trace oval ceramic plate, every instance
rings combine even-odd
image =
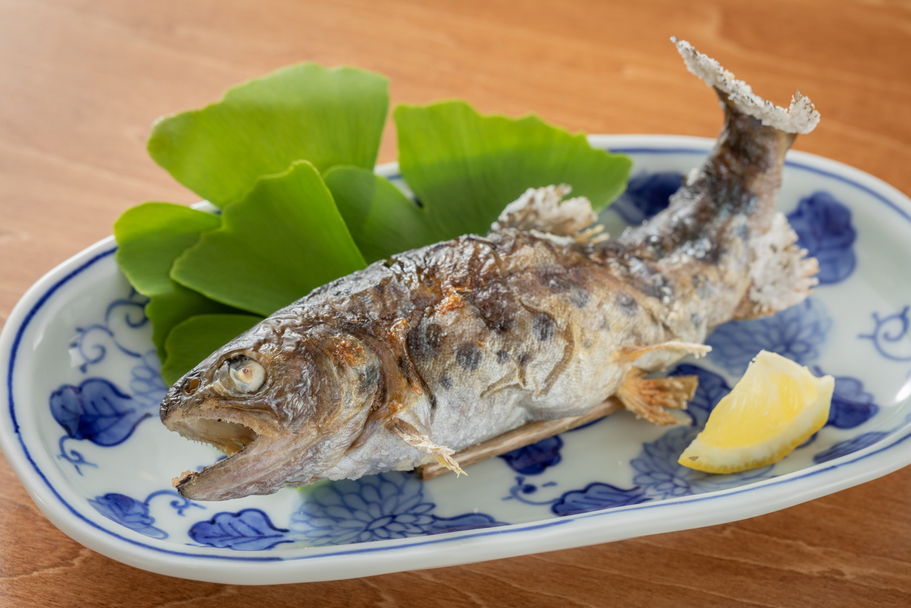
[[[7,374],[3,387],[0,437],[7,458],[38,506],[55,525],[82,544],[122,562],[166,575],[226,583],[266,584],[338,579],[487,560],[721,523],[773,511],[884,475],[911,462],[910,283],[894,281],[911,263],[911,201],[891,187],[855,169],[808,154],[792,153],[788,157],[780,203],[806,248],[821,261],[821,284],[806,302],[767,319],[723,325],[710,338],[713,354],[671,373],[699,374],[700,388],[688,411],[691,425],[659,429],[624,413],[471,467],[467,477],[444,476],[422,484],[410,473],[397,472],[220,503],[190,503],[171,490],[171,478],[183,471],[212,463],[218,454],[165,430],[158,420],[158,402],[164,392],[141,298],[118,271],[112,238],[96,244],[50,272],[24,295],[7,322],[0,340],[0,362]],[[761,349],[776,351],[837,379],[829,424],[777,465],[735,475],[708,475],[680,467],[675,460],[704,423],[710,411]],[[602,216],[611,233],[647,218],[664,206],[685,172],[702,162],[712,140],[665,136],[592,137],[593,144],[629,154],[635,162],[628,193]],[[387,165],[380,172],[395,179],[396,167]]]

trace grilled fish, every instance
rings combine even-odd
[[[181,495],[198,500],[220,500],[274,492],[283,487],[412,468],[435,461],[459,472],[453,453],[534,421],[582,415],[613,395],[637,416],[661,425],[676,422],[669,410],[683,408],[697,386],[695,378],[648,378],[688,354],[705,354],[705,337],[721,323],[771,314],[801,301],[815,283],[816,261],[795,246],[796,236],[783,215],[774,211],[785,153],[799,133],[811,132],[820,118],[810,102],[797,92],[788,111],[756,97],[747,85],[687,43],[673,39],[688,68],[716,90],[724,110],[724,129],[703,166],[692,172],[665,211],[614,239],[599,238],[590,202],[583,198],[566,199],[568,186],[532,189],[506,208],[487,236],[468,235],[397,255],[317,289],[216,351],[169,390],[161,405],[161,419],[168,428],[188,438],[213,444],[229,456],[199,472],[186,472],[174,481]]]

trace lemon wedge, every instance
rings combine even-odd
[[[833,376],[816,377],[805,367],[774,353],[762,351],[754,359],[744,375],[731,392],[720,401],[711,413],[705,427],[685,450],[677,462],[683,466],[711,473],[733,473],[763,466],[779,461],[821,428],[827,422],[834,386]]]

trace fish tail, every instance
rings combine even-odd
[[[715,147],[698,175],[693,176],[693,189],[703,192],[715,207],[714,212],[724,211],[745,216],[750,252],[749,270],[750,287],[734,313],[734,319],[743,320],[769,315],[802,301],[817,282],[818,262],[806,256],[807,252],[796,245],[797,236],[783,215],[775,209],[786,153],[798,135],[811,132],[821,119],[810,99],[796,92],[788,109],[777,106],[754,94],[748,84],[737,79],[716,61],[695,50],[689,43],[672,38],[690,71],[714,88],[724,107],[725,123]]]
[[[809,98],[796,91],[789,108],[780,107],[754,94],[748,84],[738,79],[715,60],[695,50],[688,42],[672,38],[688,69],[716,91],[725,112],[724,125],[714,148],[698,176],[694,174],[689,182],[699,180],[709,197],[731,213],[748,215],[752,228],[763,234],[770,227],[778,192],[785,155],[798,135],[811,132],[821,119]]]
[[[796,91],[788,109],[777,106],[753,93],[751,87],[746,83],[735,78],[733,74],[724,68],[715,60],[699,52],[687,42],[674,37],[670,38],[675,44],[689,71],[714,88],[725,103],[733,111],[754,117],[764,125],[789,134],[806,134],[812,131],[819,122],[820,116],[809,98]]]

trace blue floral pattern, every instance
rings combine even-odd
[[[602,509],[638,504],[650,500],[640,488],[634,488],[626,490],[608,484],[595,482],[590,484],[582,490],[567,492],[553,503],[552,512],[560,517]]]
[[[67,432],[59,441],[60,452],[58,457],[71,463],[79,474],[83,474],[81,466],[97,466],[87,461],[81,452],[68,446],[67,441],[87,441],[100,447],[112,447],[126,441],[142,421],[157,414],[158,406],[167,389],[160,375],[160,366],[154,349],[143,352],[141,333],[136,331],[147,327],[150,322],[143,309],[148,299],[132,290],[127,298],[116,299],[106,307],[103,322],[77,328],[77,335],[69,345],[71,357],[82,374],[87,374],[91,368],[101,364],[113,352],[136,361],[130,372],[129,393],[109,379],[96,377],[87,378],[77,385],[63,384],[50,394],[49,405],[53,418]]]
[[[861,434],[849,439],[835,444],[829,448],[814,455],[813,459],[814,463],[820,464],[860,450],[870,446],[876,443],[888,435],[888,432],[878,431],[874,431]]]
[[[161,377],[160,366],[156,351],[152,349],[139,357],[138,362],[131,370],[130,387],[133,399],[144,407],[156,412],[160,403],[168,388]]]
[[[153,538],[163,539],[169,536],[164,530],[154,526],[155,520],[150,514],[150,502],[155,498],[161,496],[177,497],[170,502],[170,506],[177,511],[178,515],[183,516],[185,510],[191,507],[204,508],[200,505],[196,504],[181,496],[175,490],[163,490],[151,493],[144,501],[139,501],[120,493],[110,493],[87,500],[97,511],[106,517],[132,530]]]
[[[523,475],[536,475],[544,472],[547,468],[557,465],[561,460],[560,450],[564,444],[559,436],[552,436],[499,456],[515,471]]]
[[[119,335],[123,329],[132,330],[146,326],[150,322],[143,309],[149,300],[132,289],[128,297],[114,300],[106,308],[103,322],[77,328],[76,337],[70,344],[70,350],[76,359],[80,360],[79,368],[85,374],[89,367],[104,361],[111,346],[130,358],[142,358],[142,352],[128,340],[127,336]]]
[[[424,496],[424,485],[413,473],[389,472],[352,481],[346,480],[318,486],[307,492],[303,505],[292,517],[291,527],[298,537],[317,545],[357,543],[452,531],[506,525],[485,514],[473,513],[450,518],[439,517],[432,513],[437,506]]]
[[[193,540],[201,544],[215,547],[239,550],[266,550],[283,543],[292,542],[287,536],[288,530],[274,526],[267,514],[261,510],[251,508],[234,513],[220,512],[208,521],[198,522],[190,528],[189,535]]]
[[[165,538],[169,535],[164,531],[152,525],[155,520],[149,514],[148,505],[123,494],[115,493],[110,493],[89,500],[90,504],[96,508],[102,515],[132,530],[153,538]]]
[[[108,447],[116,445],[127,439],[140,422],[151,415],[148,409],[144,409],[131,397],[124,393],[108,380],[93,378],[83,382],[78,386],[64,385],[52,393],[50,399],[50,406],[53,417],[66,431],[69,437],[79,440],[86,439],[97,445]]]
[[[808,255],[816,258],[819,263],[819,272],[817,276],[821,285],[833,284],[845,280],[855,270],[856,258],[853,247],[857,235],[851,221],[851,211],[828,192],[818,191],[800,200],[796,209],[787,215],[789,222],[799,237],[797,245],[808,250]]]
[[[769,317],[747,321],[735,321],[719,326],[706,341],[713,349],[710,355],[712,361],[727,371],[738,376],[743,374],[751,361],[761,350],[778,353],[803,365],[808,365],[819,358],[822,345],[826,340],[833,321],[818,298],[809,297],[803,302]]]
[[[863,383],[858,379],[851,377],[835,377],[835,385],[827,425],[839,429],[848,429],[855,428],[864,423],[878,413],[879,407],[874,403],[872,394],[865,392]],[[813,370],[818,377],[824,374],[818,367]]]

